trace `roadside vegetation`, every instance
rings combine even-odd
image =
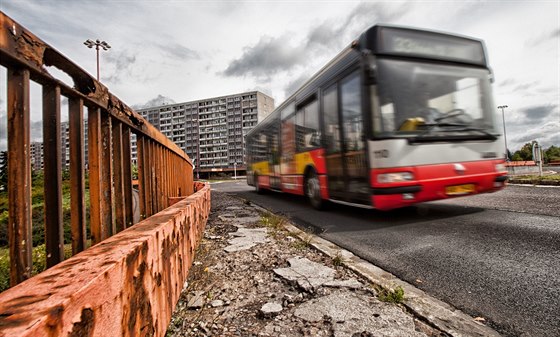
[[[516,151],[512,154],[510,151],[509,156],[513,161],[529,161],[533,160],[532,150],[533,146],[533,142],[530,142],[523,145],[521,149]],[[553,145],[543,151],[543,158],[544,164],[548,164],[552,162],[560,162],[560,147],[558,147]]]
[[[539,184],[543,184],[548,182],[553,183],[556,185],[560,184],[560,174],[549,174],[541,176],[533,174],[531,175],[518,175],[511,177],[510,182],[517,183]]]
[[[44,214],[44,177],[42,171],[34,171],[32,174],[32,190],[31,194],[32,204],[32,224],[33,264],[32,274],[34,275],[39,273],[46,269]],[[0,293],[9,287],[9,272],[10,268],[9,255],[8,222],[9,215],[8,206],[8,202],[7,181],[0,180],[1,185],[0,188]],[[63,180],[62,185],[62,190],[63,196],[62,200],[65,252],[66,259],[71,256],[71,239],[70,210],[71,206],[70,199],[70,183],[69,174],[66,170],[62,175]],[[87,190],[89,185],[86,178],[86,221],[87,231],[89,234],[89,194]]]

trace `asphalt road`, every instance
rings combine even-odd
[[[473,316],[483,317],[490,326],[506,336],[560,336],[560,187],[508,186],[505,190],[495,193],[429,203],[390,212],[384,212],[334,205],[329,211],[321,212],[312,209],[302,197],[273,193],[258,195],[243,181],[214,184],[213,189],[236,194],[268,209],[289,217],[299,225],[314,229],[320,236],[331,241],[425,291]]]

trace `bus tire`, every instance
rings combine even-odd
[[[326,200],[322,199],[321,195],[319,177],[314,169],[310,169],[308,173],[306,174],[305,179],[305,194],[308,199],[310,203],[315,209],[322,210],[326,208],[327,202]]]

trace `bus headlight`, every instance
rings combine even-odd
[[[394,172],[392,173],[387,173],[379,174],[377,177],[377,182],[380,183],[392,183],[410,181],[414,179],[414,175],[410,172]]]

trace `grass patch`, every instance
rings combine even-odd
[[[378,299],[383,302],[396,303],[402,303],[404,299],[404,290],[401,286],[397,286],[397,287],[393,289],[383,288],[379,287],[378,290]]]
[[[293,233],[289,234],[293,237],[297,239],[292,243],[293,247],[299,250],[303,250],[309,248],[311,245],[314,236],[309,229],[305,229],[307,230],[302,231],[300,235]]]
[[[261,217],[261,222],[262,226],[269,228],[269,236],[273,237],[274,239],[278,240],[284,237],[285,233],[284,225],[286,221],[285,219],[279,216],[269,213],[267,213]]]
[[[5,247],[0,247],[0,292],[10,288],[10,265],[9,248]],[[40,273],[46,269],[46,248],[45,244],[43,244],[33,248],[32,255],[33,266],[32,271],[32,277]],[[72,255],[72,251],[71,244],[66,244],[64,247],[64,251],[65,259],[69,259]]]
[[[339,267],[337,266],[342,266],[344,262],[344,260],[340,251],[339,250],[333,258],[332,257],[332,262],[334,266]]]
[[[512,176],[511,179],[514,180],[529,180],[533,182],[552,181],[560,182],[560,174],[551,174],[549,175],[545,175],[541,176],[537,175],[522,175]]]

